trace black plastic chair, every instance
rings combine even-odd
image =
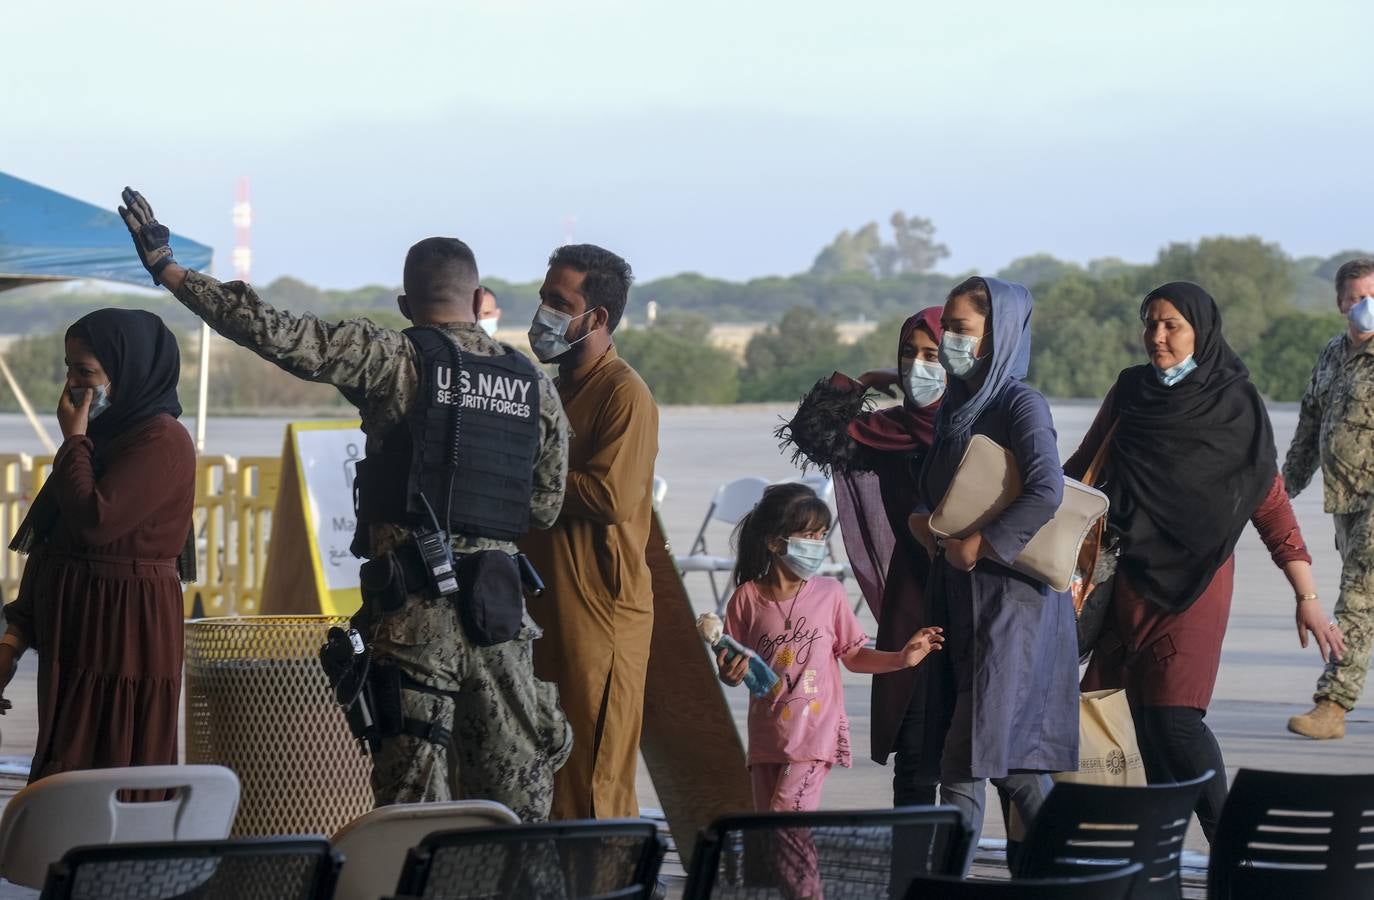
[[[1043,879],[1018,879],[1010,881],[972,881],[940,876],[922,876],[913,880],[905,900],[1127,900],[1139,874],[1143,868],[1138,862],[1123,869],[1089,876]]]
[[[1211,770],[1194,780],[1177,784],[1126,787],[1056,783],[1030,826],[1018,865],[1017,877],[1032,878],[1078,877],[1139,863],[1144,867],[1130,896],[1135,900],[1181,897],[1180,866],[1186,831],[1202,787],[1214,776]]]
[[[644,820],[605,820],[550,823],[432,833],[410,851],[395,894],[429,900],[477,900],[481,898],[521,898],[525,900],[615,900],[651,897],[665,849],[654,823]]]
[[[1315,775],[1242,769],[1237,773],[1219,821],[1209,863],[1208,896],[1214,898],[1257,900],[1326,900],[1330,898],[1374,897],[1374,774],[1346,775]]]
[[[342,860],[324,839],[301,838],[266,838],[218,841],[88,846],[71,850],[52,866],[40,898],[47,900],[227,900],[329,900],[333,894]]]
[[[823,895],[828,900],[869,900],[905,897],[912,878],[925,874],[960,874],[968,854],[973,834],[959,811],[951,807],[913,807],[875,811],[799,813],[762,813],[722,817],[703,830],[693,853],[684,899],[766,900]]]

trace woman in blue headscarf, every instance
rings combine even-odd
[[[1050,787],[1048,772],[1076,770],[1078,753],[1078,670],[1074,611],[1069,596],[993,560],[1014,561],[1030,538],[1053,517],[1062,499],[1063,479],[1049,405],[1041,394],[1024,383],[1030,355],[1032,296],[1023,285],[974,276],[953,289],[943,309],[940,359],[951,379],[936,425],[935,437],[918,479],[923,509],[912,517],[913,532],[933,549],[926,519],[950,486],[972,435],[984,435],[1014,453],[1022,478],[1023,492],[995,521],[963,540],[948,539],[938,548],[930,586],[945,626],[947,685],[927,695],[926,727],[945,730],[939,773],[941,801],[960,807],[974,828],[975,841],[982,828],[985,779],[991,779],[1008,793],[1025,823],[1033,819]]]

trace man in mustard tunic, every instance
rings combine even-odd
[[[658,447],[658,413],[652,394],[638,374],[617,354],[611,337],[622,316],[633,276],[629,264],[611,252],[591,245],[568,245],[554,252],[540,294],[541,304],[530,330],[530,344],[539,360],[560,366],[556,383],[572,432],[563,509],[552,529],[528,534],[521,544],[548,586],[543,596],[530,602],[529,612],[545,632],[535,648],[536,674],[559,685],[561,705],[574,732],[572,755],[556,776],[552,819],[628,817],[639,815],[635,781],[653,617],[652,587],[645,552],[652,516],[652,479]]]

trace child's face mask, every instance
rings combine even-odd
[[[798,578],[809,579],[817,573],[825,561],[827,550],[825,541],[798,537],[789,537],[785,551],[778,555],[780,562]]]

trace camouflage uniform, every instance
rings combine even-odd
[[[507,805],[525,821],[547,819],[554,775],[570,753],[572,736],[558,704],[556,686],[534,678],[531,644],[541,633],[528,614],[515,640],[485,648],[469,643],[452,600],[412,595],[402,611],[380,620],[360,611],[354,623],[370,642],[376,663],[394,666],[427,690],[402,689],[402,715],[447,727],[453,738],[447,746],[404,734],[385,739],[373,760],[373,791],[378,804],[470,798],[492,799]],[[243,282],[224,282],[190,271],[176,297],[216,331],[302,379],[333,384],[360,411],[369,453],[378,451],[383,436],[404,420],[420,392],[418,355],[407,337],[361,317],[336,324],[273,309]],[[567,469],[568,427],[553,381],[539,370],[540,447],[534,469],[530,522],[534,528],[550,528],[561,510]],[[505,350],[473,323],[442,326],[466,355],[497,356]],[[373,557],[394,548],[406,535],[398,526],[376,525],[369,535]],[[451,540],[455,554],[494,549],[515,553],[512,543],[458,535]]]
[[[1282,473],[1290,496],[1295,496],[1308,484],[1319,463],[1323,473],[1325,511],[1334,515],[1337,548],[1342,558],[1341,591],[1334,613],[1346,640],[1346,653],[1340,660],[1329,663],[1319,681],[1315,699],[1333,701],[1347,710],[1353,709],[1363,689],[1374,644],[1374,339],[1356,347],[1346,333],[1331,340],[1321,353],[1302,401],[1299,422]]]

